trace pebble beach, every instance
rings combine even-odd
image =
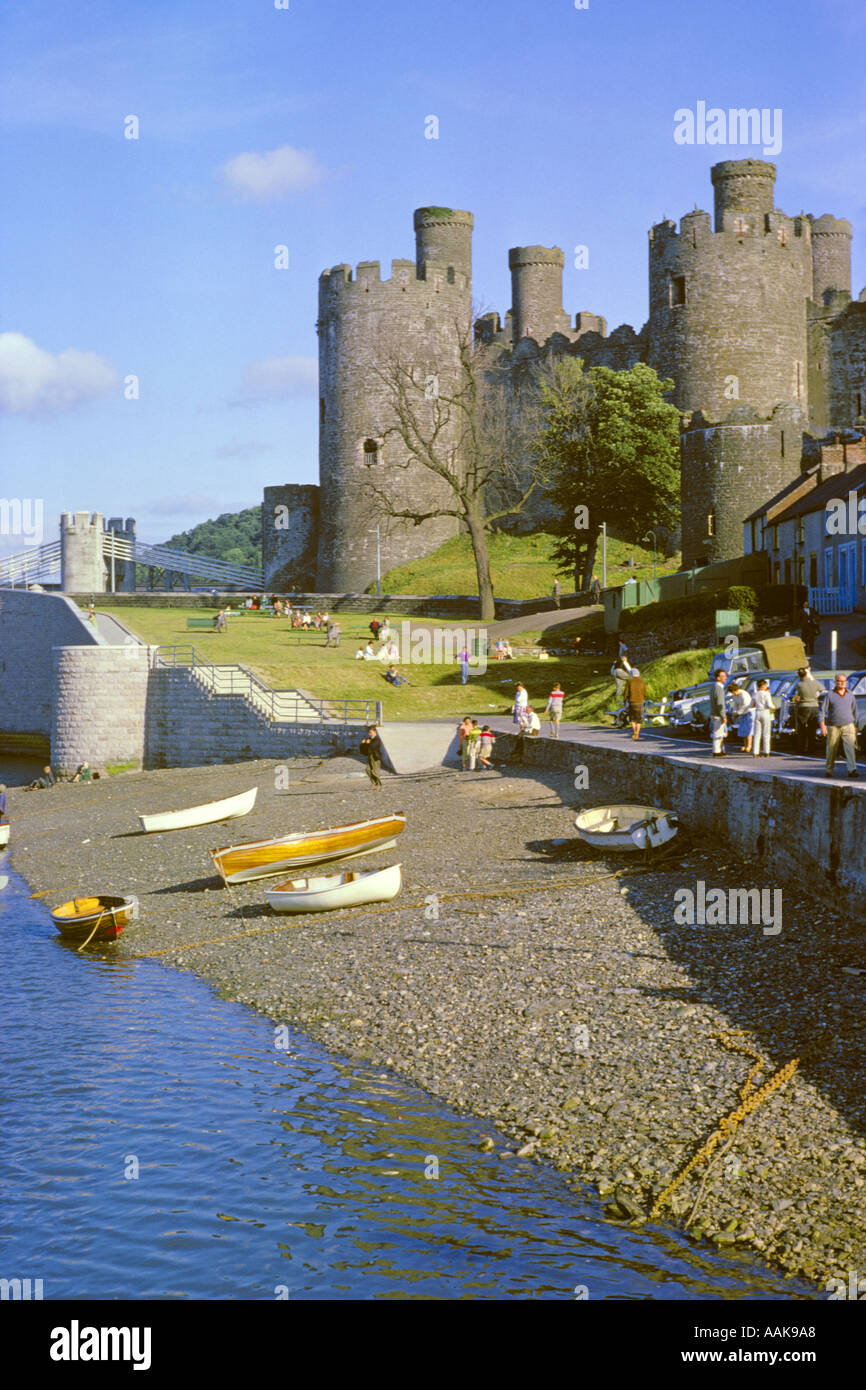
[[[819,1299],[866,1265],[866,1102],[863,1095],[865,962],[862,922],[839,918],[832,905],[785,891],[782,929],[770,936],[756,925],[678,925],[673,894],[696,885],[765,888],[757,864],[686,836],[669,857],[649,866],[634,856],[600,856],[574,838],[574,810],[590,801],[559,773],[513,767],[467,773],[446,769],[414,778],[383,775],[383,791],[373,791],[358,759],[340,757],[275,767],[272,762],[133,773],[42,791],[9,790],[12,865],[50,907],[77,893],[136,893],[141,913],[111,950],[121,957],[149,957],[205,978],[223,997],[249,1004],[274,1021],[302,1029],[335,1053],[387,1066],[448,1104],[486,1119],[497,1132],[484,1142],[507,1162],[518,1153],[567,1171],[577,1186],[594,1189],[609,1220],[673,1223],[718,1250],[757,1253],[768,1265],[809,1281]],[[262,892],[278,878],[224,887],[208,855],[211,848],[403,810],[408,824],[395,849],[353,861],[353,868],[403,862],[404,890],[392,904],[300,917],[277,917]],[[140,834],[138,815],[227,797],[257,784],[256,809],[240,821],[160,834]],[[650,1217],[652,1206],[723,1119],[797,1058],[800,1062],[724,1135]]]

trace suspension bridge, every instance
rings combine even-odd
[[[143,566],[148,570],[147,588],[190,588],[192,580],[209,583],[216,587],[231,585],[258,592],[263,588],[263,570],[259,567],[231,563],[168,546],[149,544],[114,530],[104,530],[101,536],[101,552],[105,581],[103,585],[84,585],[100,592],[115,592],[120,578],[126,578],[128,565]],[[28,586],[34,584],[56,586],[78,592],[78,586],[70,584],[64,570],[63,543],[59,540],[23,550],[0,560],[0,587]],[[128,591],[134,588],[133,584],[123,583]]]

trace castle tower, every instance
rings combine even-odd
[[[104,592],[106,571],[103,553],[103,537],[104,529],[102,513],[79,511],[73,515],[68,512],[61,513],[60,526],[61,554],[61,585],[63,592],[71,594],[94,594]]]
[[[383,570],[430,551],[458,532],[456,517],[437,517],[419,525],[385,517],[375,495],[378,488],[397,507],[425,512],[435,505],[453,506],[453,495],[428,469],[412,462],[394,431],[394,369],[410,372],[422,390],[410,389],[410,409],[432,415],[439,390],[457,375],[459,360],[457,327],[471,324],[471,213],[433,206],[415,211],[417,261],[393,260],[390,279],[381,279],[379,262],[360,262],[353,277],[350,265],[339,265],[321,275],[319,283],[320,469],[321,506],[316,587],[321,592],[363,591],[376,578],[378,538]],[[443,432],[437,448],[456,450],[456,427]]]
[[[678,229],[668,220],[651,229],[649,263],[650,305],[648,361],[662,376],[674,378],[673,402],[685,413],[701,412],[703,427],[690,436],[682,461],[683,561],[705,562],[740,552],[741,523],[767,489],[770,469],[780,488],[799,471],[800,455],[792,437],[792,423],[757,426],[757,420],[770,421],[778,406],[791,405],[804,423],[809,409],[807,304],[812,294],[813,270],[810,222],[805,218],[790,218],[773,208],[774,166],[759,160],[725,161],[711,170],[715,193],[715,230],[706,211],[695,210],[682,218]],[[731,431],[710,438],[708,426],[726,420],[732,410],[739,435],[735,448]],[[706,457],[700,454],[700,439],[707,441]],[[727,447],[736,464],[728,468]]]
[[[433,274],[433,266],[437,265],[444,271],[447,284],[461,284],[463,289],[471,288],[471,247],[474,218],[470,212],[441,207],[424,207],[416,210],[413,218],[416,241],[416,267],[418,280],[423,280]]]
[[[813,285],[811,297],[815,303],[821,305],[829,302],[834,294],[841,293],[851,298],[851,248],[853,228],[850,222],[826,214],[817,218],[809,216],[812,240]]]
[[[763,226],[765,218],[774,211],[774,189],[776,170],[773,164],[756,159],[723,161],[712,167],[711,174],[715,197],[715,232],[721,232],[731,226],[736,218],[744,216]]]
[[[564,255],[559,247],[528,246],[511,248],[508,257],[512,283],[512,307],[511,311],[513,343],[517,344],[523,337],[530,337],[542,345],[555,331],[569,335],[571,326],[569,318],[562,308],[562,287]]]

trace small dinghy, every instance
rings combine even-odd
[[[255,803],[258,788],[255,787],[249,791],[218,801],[176,811],[139,816],[143,832],[147,833],[195,827],[246,815],[252,810]]]
[[[398,893],[402,885],[402,866],[398,864],[381,869],[365,870],[290,880],[264,893],[271,907],[275,912],[298,913],[324,911],[392,900]]]
[[[231,884],[291,872],[296,869],[330,861],[355,857],[374,851],[393,847],[396,837],[405,828],[405,816],[400,812],[381,817],[313,832],[299,832],[264,841],[245,844],[212,851],[212,858],[225,884]]]
[[[575,825],[581,838],[587,843],[599,849],[633,851],[659,848],[674,838],[678,830],[678,816],[670,811],[643,805],[617,804],[590,808],[579,813],[575,819]]]
[[[10,830],[10,825],[9,821],[4,823],[0,823],[0,849],[4,848],[9,844]]]
[[[63,938],[71,942],[81,941],[80,950],[91,941],[116,940],[130,920],[138,917],[138,898],[133,895],[121,896],[99,895],[74,899],[63,904],[51,912],[52,920]]]

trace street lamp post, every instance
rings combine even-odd
[[[607,537],[606,522],[601,522],[602,542],[602,588],[606,589],[607,585],[606,578],[606,547]]]
[[[643,539],[645,541],[652,538],[653,552],[653,579],[655,582],[656,576],[656,557],[657,549],[656,528],[652,528],[651,531],[646,534]]]

